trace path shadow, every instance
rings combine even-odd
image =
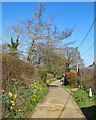
[[[96,105],[92,105],[94,106],[86,107],[81,108],[82,111],[88,120],[96,120]]]
[[[48,88],[49,87],[60,87],[57,85],[52,85],[46,84]]]

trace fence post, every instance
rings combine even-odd
[[[89,96],[91,99],[92,95],[92,90],[93,89],[89,88]]]

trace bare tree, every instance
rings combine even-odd
[[[48,41],[52,44],[51,42],[56,41],[62,40],[70,36],[71,36],[72,30],[72,29],[61,30],[59,31],[56,26],[53,26],[52,23],[53,18],[52,17],[50,18],[46,18],[46,20],[42,19],[45,17],[43,15],[45,10],[46,4],[44,4],[40,3],[39,7],[34,11],[31,19],[28,19],[24,21],[22,20],[20,20],[23,26],[24,35],[26,35],[26,40],[27,38],[26,42],[29,44],[28,51],[28,61],[31,61],[32,60],[32,56],[35,49],[34,49],[37,42],[40,42],[42,39],[44,43],[46,40],[50,40]]]
[[[64,49],[64,55],[66,59],[66,64],[65,62],[67,71],[69,71],[71,67],[72,68],[74,68],[72,69],[76,68],[77,62],[77,55],[76,48],[70,47],[68,47]],[[81,59],[80,55],[80,51],[78,54],[78,61],[79,67],[82,66],[84,66],[83,59]]]
[[[20,26],[18,23],[14,25],[5,25],[5,29],[6,31],[3,36],[4,37],[5,37],[5,39],[3,38],[1,38],[2,40],[2,46],[3,44],[2,49],[4,52],[4,48],[3,48],[6,44],[6,49],[7,51],[5,52],[14,56],[17,55],[17,56],[20,55],[19,50],[17,48],[21,42],[20,40],[21,38],[20,39],[21,35],[21,32],[22,34]],[[6,40],[4,40],[7,39],[7,43]],[[8,42],[9,40],[9,44]]]
[[[3,52],[8,53],[9,49],[7,43],[2,43],[0,46],[0,48]]]
[[[9,38],[12,44],[13,43],[17,43],[13,40],[18,40],[18,43],[20,43],[18,47],[21,55],[21,57],[23,53],[24,57],[24,59],[26,59],[25,57],[26,56],[28,61],[30,61],[32,63],[36,64],[37,60],[40,64],[40,59],[41,61],[46,58],[47,62],[48,61],[50,52],[49,53],[50,49],[52,53],[53,50],[55,54],[55,51],[59,51],[61,48],[59,44],[61,42],[66,38],[67,38],[72,35],[73,29],[68,29],[68,28],[60,30],[58,28],[56,25],[53,25],[54,17],[49,18],[45,18],[44,13],[46,8],[46,4],[40,3],[39,7],[38,7],[33,11],[32,18],[28,18],[25,20],[19,20],[16,25],[8,25],[6,28]],[[41,44],[43,43],[43,47],[44,45],[46,49],[44,54],[40,54],[45,51],[43,50],[39,51],[39,49],[37,47],[38,44],[42,43]],[[47,44],[47,48],[46,46]],[[24,48],[24,52],[23,50]],[[43,48],[44,50],[44,47]]]

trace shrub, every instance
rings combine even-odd
[[[76,75],[76,74],[71,72],[67,72],[66,74],[65,72],[65,83],[63,84],[67,85],[70,84],[68,85],[72,85],[76,87],[77,85],[77,83],[78,85],[80,81],[80,77]]]
[[[39,75],[41,79],[42,79],[45,84],[46,82],[47,73],[44,69],[40,69],[39,71]]]
[[[18,80],[21,85],[22,83],[22,74],[26,75],[27,78],[35,80],[38,80],[38,70],[31,64],[23,61],[13,56],[8,55],[4,53],[2,53],[2,74],[3,72],[2,77],[2,88],[6,90],[7,92],[8,88],[8,85],[9,87],[11,80],[12,82],[12,78],[14,78]],[[24,82],[27,81],[25,78]]]
[[[89,88],[87,89],[92,88],[92,90],[95,94],[95,80],[94,76],[85,76],[83,77],[82,78],[82,84],[81,85],[85,88]]]

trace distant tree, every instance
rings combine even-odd
[[[71,70],[69,69],[74,69],[75,68],[76,70],[77,60],[77,53],[76,48],[70,47],[66,47],[64,50],[64,54],[66,62],[65,63],[66,67],[66,71],[68,72]],[[80,56],[80,52],[78,52],[78,63],[79,67],[80,67],[84,66],[83,60]]]
[[[43,42],[42,44],[38,44],[37,47],[38,52],[37,50],[37,56],[35,61],[38,61],[34,64],[37,66],[39,67],[37,68],[42,68],[42,66],[46,66],[47,73],[48,72],[54,74],[55,77],[56,74],[60,74],[64,73],[65,69],[65,64],[64,66],[65,60],[65,58],[63,54],[59,54],[56,50],[56,44],[54,47],[50,45],[46,44],[45,46]]]

